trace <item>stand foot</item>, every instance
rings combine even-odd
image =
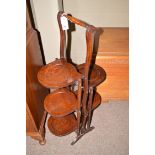
[[[40,146],[41,145],[45,145],[46,143],[46,139],[45,139],[41,141],[39,141]]]
[[[83,133],[78,136],[77,136],[76,140],[71,143],[71,145],[74,145],[81,137],[82,139],[82,136],[91,131],[96,127],[93,126],[91,127],[90,127],[83,132]]]

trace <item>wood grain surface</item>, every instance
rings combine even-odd
[[[103,101],[114,100],[128,100],[129,94],[129,56],[128,58],[129,52],[129,29],[127,28],[102,28],[103,32],[99,40],[99,46],[97,55],[96,60],[96,64],[100,65],[105,70],[106,74],[106,79],[102,84],[97,87],[98,92],[101,94],[102,98]]]

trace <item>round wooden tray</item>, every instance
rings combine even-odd
[[[71,84],[75,81],[79,79],[82,75],[79,73],[77,71],[75,67],[69,63],[67,63],[65,59],[56,59],[56,60],[42,67],[39,71],[37,75],[39,82],[44,86],[48,88],[60,88],[65,87]]]
[[[101,97],[99,93],[97,92],[94,93],[93,101],[92,110],[93,110],[98,107],[101,103]]]
[[[65,116],[73,112],[77,109],[77,99],[74,93],[71,92],[65,88],[61,88],[63,89],[59,89],[55,91],[50,94],[47,95],[44,101],[44,107],[47,112],[51,115],[55,117],[60,117]]]
[[[89,81],[89,85],[90,87],[94,87],[98,85],[106,79],[106,73],[103,68],[95,64],[96,65],[92,65],[90,71],[91,72]],[[85,69],[84,71],[85,64],[81,64],[77,66],[78,71],[82,74],[84,74]]]
[[[64,136],[76,130],[77,128],[77,121],[75,116],[73,113],[64,117],[59,118],[55,118],[51,116],[48,120],[48,127],[51,133],[52,132],[54,135],[59,136]]]

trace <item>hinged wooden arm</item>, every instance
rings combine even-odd
[[[65,13],[63,13],[62,16],[66,17],[69,21],[80,26],[81,26],[86,28],[90,25],[72,16],[68,15]]]
[[[65,32],[62,28],[62,26],[60,18],[63,16],[67,18],[67,19],[73,23],[83,27],[86,28],[86,33],[88,33],[91,34],[89,33],[93,34],[97,29],[97,28],[82,21],[76,18],[69,15],[68,15],[62,11],[58,12],[57,18],[60,31],[60,58],[64,58],[65,43],[66,39]],[[87,34],[86,34],[86,41],[88,45],[89,39],[87,39],[87,38],[91,37],[93,37],[92,35],[88,35],[88,37],[87,36]],[[88,50],[87,51],[88,53]]]
[[[97,31],[97,28],[82,21],[76,18],[69,15],[68,15],[62,11],[61,10],[58,14],[58,22],[60,30],[60,57],[63,58],[64,58],[64,54],[65,38],[65,31],[62,29],[61,20],[60,20],[62,16],[66,17],[69,21],[73,23],[83,27],[86,28],[86,44],[87,48],[86,53],[86,58],[84,70],[84,77],[83,82],[84,86],[82,102],[82,112],[85,117],[83,118],[82,125],[82,131],[84,134],[85,130],[86,124],[88,113],[87,106],[86,102],[87,102],[89,87],[89,78],[88,80],[89,75],[91,62],[92,58],[92,54],[93,52],[95,32]]]

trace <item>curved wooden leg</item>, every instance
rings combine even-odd
[[[92,109],[92,105],[93,101],[92,103],[93,95],[93,88],[90,88],[90,91],[88,105],[88,115],[87,128],[88,130],[90,127],[91,121]]]
[[[41,145],[45,145],[46,143],[46,139],[42,139],[44,140],[40,140],[39,143]]]
[[[89,113],[85,112],[82,125],[81,133],[84,134],[86,130],[86,125],[88,114]]]
[[[82,81],[80,78],[78,81],[78,95],[77,93],[78,102],[77,117],[77,129],[76,133],[77,135],[76,140],[71,143],[71,145],[75,144],[78,140],[80,136],[81,122],[81,94],[82,90],[81,87]]]
[[[84,92],[83,102],[82,105],[83,103],[82,108],[82,123],[81,132],[82,134],[85,133],[86,129],[86,125],[88,114],[86,104],[88,94],[86,91],[86,95]]]
[[[39,144],[42,145],[46,144],[46,140],[44,136],[45,135],[38,134],[38,133],[35,135],[31,136],[31,138],[36,140],[39,141]]]
[[[77,141],[83,137],[83,135],[84,135],[89,132],[93,130],[95,127],[93,126],[88,129],[84,131],[85,132],[81,134],[76,138],[77,139],[70,144],[73,145],[77,142]]]
[[[81,90],[82,81],[80,78],[78,81],[78,95],[77,96],[78,100],[78,104],[77,117],[77,125],[78,123],[77,130],[77,136],[81,135],[80,134],[80,130],[81,116],[81,98],[82,88]]]
[[[82,107],[82,114],[83,116],[82,121],[81,134],[84,134],[86,130],[86,123],[88,114],[87,109],[87,105],[88,91],[88,80],[86,77],[84,80],[84,88],[83,92]]]

